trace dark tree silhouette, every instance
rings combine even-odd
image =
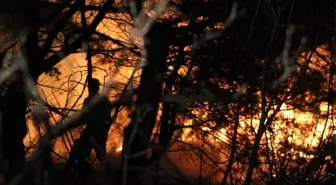
[[[130,185],[137,183],[146,183],[147,177],[153,166],[158,166],[164,153],[177,138],[177,133],[186,126],[178,122],[178,118],[185,117],[193,120],[193,133],[203,133],[201,126],[214,124],[210,128],[214,130],[226,129],[229,140],[221,146],[228,151],[228,163],[222,171],[223,177],[222,184],[258,184],[282,183],[289,179],[295,184],[324,183],[332,183],[334,177],[333,166],[322,161],[330,155],[335,158],[330,151],[334,149],[332,142],[324,141],[325,128],[318,145],[313,152],[314,158],[305,166],[300,164],[295,169],[279,163],[300,163],[277,157],[271,139],[276,119],[280,120],[278,115],[283,104],[290,105],[293,109],[316,113],[322,101],[328,103],[328,113],[319,115],[328,122],[334,110],[335,98],[334,78],[335,74],[335,42],[335,2],[328,0],[324,1],[284,0],[256,0],[246,1],[200,0],[158,1],[154,1],[152,5],[149,1],[133,0],[118,2],[112,0],[98,1],[70,0],[50,1],[32,1],[16,0],[0,8],[0,18],[3,46],[1,55],[3,70],[0,75],[0,81],[6,92],[1,97],[1,143],[3,158],[8,164],[7,171],[7,181],[17,182],[13,177],[19,173],[27,175],[39,157],[43,156],[45,163],[50,163],[51,141],[83,123],[86,127],[78,140],[78,147],[72,147],[68,164],[72,165],[73,160],[82,160],[89,156],[94,145],[90,144],[89,136],[93,136],[102,150],[95,150],[101,161],[104,161],[106,137],[113,120],[105,126],[97,128],[98,122],[105,122],[105,116],[113,110],[116,115],[121,105],[136,108],[130,115],[131,122],[124,130],[121,165],[115,183]],[[84,87],[89,89],[89,96],[82,111],[71,119],[61,119],[62,124],[51,125],[46,121],[44,134],[40,139],[39,147],[29,161],[25,163],[25,149],[22,141],[27,132],[26,115],[30,102],[43,105],[51,112],[62,115],[62,111],[41,100],[37,94],[35,84],[43,73],[55,74],[57,64],[68,55],[84,51],[87,55],[87,78]],[[136,96],[135,102],[129,100],[133,94],[122,92],[120,98],[106,107],[99,103],[106,101],[107,90],[96,96],[97,89],[92,81],[93,65],[93,57],[100,57],[101,62],[128,65],[125,57],[119,61],[114,58],[117,52],[122,50],[128,55],[140,57],[136,70],[142,69],[139,85],[134,91]],[[110,15],[119,13],[131,18],[122,22],[135,29],[138,37],[143,40],[144,45],[113,38],[98,30],[98,26],[110,19]],[[258,115],[259,124],[257,128],[249,128],[253,134],[245,138],[239,132],[241,116],[252,117]],[[4,56],[14,50],[22,54],[20,62],[8,62]],[[310,56],[306,55],[313,55],[326,63],[324,71],[318,68]],[[192,109],[200,109],[208,113],[206,119],[193,113]],[[328,58],[316,50],[322,46],[332,55]],[[322,172],[329,178],[323,182],[319,177]],[[118,45],[117,49],[108,48],[109,42]],[[202,153],[199,146],[191,146],[195,151]],[[289,144],[284,141],[282,150],[288,149]],[[218,161],[213,161],[213,166],[220,166]],[[93,172],[84,173],[89,179]],[[262,170],[261,165],[266,165],[267,172]],[[284,124],[290,125],[289,121],[283,118]],[[157,121],[157,115],[161,110],[161,117]],[[148,11],[151,6],[156,7],[153,11]],[[159,131],[153,139],[156,127]],[[296,176],[288,175],[288,170]],[[19,43],[15,40],[24,37]],[[299,149],[307,153],[308,149]]]

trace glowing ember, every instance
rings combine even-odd
[[[122,150],[122,145],[120,145],[117,149],[116,147],[116,152],[121,152]]]

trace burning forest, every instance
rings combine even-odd
[[[197,185],[335,185],[336,139],[336,84],[335,1],[273,0],[232,1],[216,0],[36,0],[17,0],[10,3],[5,1],[0,9],[0,62],[0,184],[17,185],[67,184],[72,185],[133,185],[137,184],[170,185],[186,184]]]

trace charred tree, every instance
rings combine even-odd
[[[163,33],[167,33],[167,29],[164,24],[156,22],[146,35],[145,45],[147,52],[147,64],[143,69],[136,101],[136,109],[131,116],[131,122],[124,130],[124,134],[122,167],[126,172],[124,179],[127,179],[127,184],[133,184],[139,177],[148,164],[147,153],[152,132],[155,123],[162,91],[162,86],[164,78],[167,57],[169,48],[168,39]]]
[[[1,142],[3,150],[3,156],[8,165],[7,170],[6,181],[10,180],[18,173],[25,161],[25,148],[23,142],[24,137],[27,133],[26,121],[25,114],[26,116],[27,100],[24,91],[23,83],[20,78],[18,81],[13,83],[9,85],[5,95],[2,98],[0,106],[1,108],[2,120],[1,124],[2,128],[2,135]]]
[[[30,97],[29,93],[26,92],[31,91],[25,87],[27,86],[24,81],[23,71],[18,71],[17,73],[18,75],[16,80],[9,85],[5,95],[2,98],[1,104],[2,120],[2,129],[3,134],[1,139],[3,148],[4,159],[8,161],[8,170],[7,180],[11,179],[18,173],[25,161],[25,148],[23,142],[23,140],[27,133],[26,116],[27,108]],[[26,56],[28,72],[34,81],[36,81],[40,73],[39,64],[40,60],[39,56],[38,41],[37,31],[32,31],[27,37],[26,42],[22,46],[22,48],[27,55]]]

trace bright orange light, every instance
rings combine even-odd
[[[322,118],[313,113],[296,110],[288,104],[283,103],[271,126],[273,129],[272,133],[268,131],[266,133],[267,138],[272,138],[272,143],[268,143],[268,147],[273,148],[276,153],[281,157],[285,157],[286,153],[281,151],[281,143],[287,140],[292,148],[288,150],[292,155],[292,159],[299,157],[311,159],[314,156],[308,154],[302,149],[294,149],[295,146],[305,147],[307,150],[312,149],[318,146],[321,139],[325,139],[329,133],[336,133],[336,130],[332,130],[332,126],[336,125],[335,120]],[[56,107],[67,108],[80,109],[84,99],[87,95],[86,90],[81,94],[84,85],[77,85],[85,83],[86,75],[82,72],[86,70],[86,54],[81,53],[69,56],[57,65],[61,72],[60,81],[47,75],[42,75],[39,79],[39,83],[45,85],[39,87],[44,99]],[[214,128],[218,123],[211,121],[207,121],[211,115],[210,111],[198,109],[194,109],[190,112],[199,119],[189,119],[185,118],[183,125],[182,134],[179,139],[188,144],[195,145],[208,144],[207,151],[214,153],[214,148],[228,155],[222,155],[218,158],[223,161],[227,160],[229,153],[224,143],[230,143],[232,135],[231,128],[219,127],[221,128]],[[128,81],[134,69],[133,67],[121,67],[111,63],[109,64],[97,64],[98,67],[107,70],[103,71],[97,70],[94,74],[102,83],[107,78],[111,77],[111,81],[115,83],[124,84]],[[239,139],[246,137],[247,143],[253,141],[256,132],[260,123],[260,113],[254,113],[256,114],[240,116],[239,121],[238,133]],[[140,43],[134,39],[131,41],[126,41],[127,36],[121,37],[119,33],[126,34],[119,28],[117,24],[106,19],[98,26],[98,30],[113,38],[117,38],[128,43],[131,42]],[[117,137],[109,137],[107,144],[107,150],[111,152],[118,153],[122,152],[122,128],[115,124],[111,127],[110,134]],[[66,156],[72,142],[71,137],[78,138],[81,132],[78,131],[73,131],[63,138],[59,138],[55,143],[54,150],[61,155]],[[31,146],[38,142],[39,134],[38,130],[28,120],[29,133],[24,141],[26,146]],[[318,61],[317,57],[313,58],[309,66],[313,70],[324,71],[330,70],[326,67],[326,61]],[[124,126],[129,124],[128,111],[122,111],[117,118],[117,122]],[[184,77],[188,74],[189,70],[196,71],[197,67],[189,69],[188,63],[178,68],[178,74]],[[333,113],[328,104],[326,102],[319,104],[320,114]],[[238,89],[232,89],[231,85],[224,81],[218,82],[217,79],[211,79],[219,84],[219,88],[230,89],[233,93]],[[138,60],[133,56],[129,56],[124,53],[118,53],[117,56],[126,60]],[[189,21],[179,22],[178,27],[189,26]],[[307,102],[312,97],[311,93],[307,92],[304,95]],[[192,46],[186,46],[183,50],[185,53],[191,51]],[[219,29],[223,28],[223,23],[216,23],[215,27]],[[237,81],[233,83],[243,92],[247,90],[238,86]],[[108,71],[112,71],[118,67],[118,73],[105,73]],[[206,124],[199,126],[196,120],[204,121]],[[80,98],[75,107],[69,106],[75,102],[77,98]],[[327,56],[331,53],[325,53],[322,47],[318,50]],[[55,119],[53,122],[60,120],[60,116],[53,115]],[[199,22],[207,18],[204,17],[198,17]],[[257,91],[256,95],[261,97],[261,91]],[[266,140],[264,136],[262,143],[266,145]],[[115,95],[120,92],[115,91],[110,94]],[[255,104],[261,108],[260,101]],[[168,69],[174,70],[173,64]],[[204,107],[209,108],[208,104],[204,103]],[[117,46],[112,44],[111,47],[115,49]],[[111,17],[120,15],[108,15]],[[125,19],[130,17],[123,15]],[[59,88],[64,90],[53,90]],[[137,76],[142,72],[138,71]],[[175,59],[171,59],[172,64]],[[327,85],[323,84],[323,89]],[[300,63],[305,60],[299,60]],[[54,87],[54,89],[48,87]]]
[[[120,145],[116,150],[116,152],[121,152],[123,148],[122,149],[122,145]]]

